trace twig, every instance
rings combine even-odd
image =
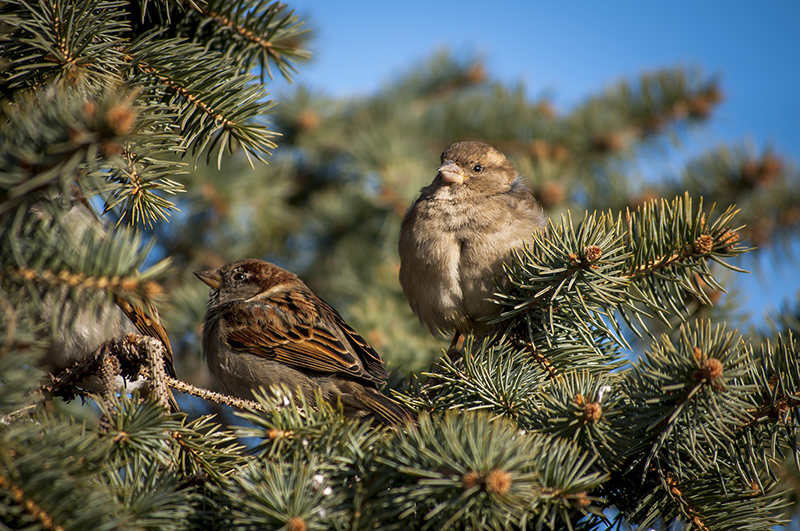
[[[178,391],[207,400],[223,404],[243,410],[250,409],[262,412],[266,411],[258,402],[238,398],[201,388],[171,377],[166,377],[165,382],[172,388]]]

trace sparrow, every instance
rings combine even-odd
[[[50,374],[57,374],[95,351],[107,340],[137,333],[161,340],[165,348],[164,366],[168,375],[176,378],[171,344],[155,306],[149,303],[144,306],[134,304],[119,296],[114,296],[114,305],[102,294],[96,294],[96,305],[86,304],[77,307],[62,294],[51,293],[45,297],[40,316],[45,323],[55,321],[55,331],[40,363]],[[94,232],[100,238],[105,238],[106,234],[101,221],[86,197],[76,185],[69,195],[44,196],[30,207],[29,214],[41,222],[48,223],[56,222],[55,230],[59,237],[67,240],[69,246],[80,250],[87,233]],[[142,380],[124,381],[120,378],[118,385],[119,389],[135,389],[144,384]],[[82,385],[91,391],[101,391],[101,385],[96,377],[83,381]],[[168,398],[171,408],[176,412],[179,408],[170,391]]]
[[[490,327],[483,319],[498,312],[498,307],[487,299],[495,290],[495,282],[503,280],[503,264],[511,261],[513,249],[517,248],[536,231],[542,230],[546,224],[546,215],[522,177],[503,153],[484,142],[467,141],[451,144],[441,155],[441,163],[431,184],[421,189],[420,196],[408,209],[402,221],[399,240],[400,269],[399,278],[404,293],[413,311],[424,325],[435,335],[454,333],[451,350],[463,334],[487,332]]]
[[[298,390],[311,400],[318,389],[325,400],[334,403],[340,401],[346,414],[355,417],[372,417],[385,424],[398,424],[414,417],[380,392],[377,386],[388,376],[380,355],[346,323],[336,310],[314,294],[296,275],[273,264],[258,259],[247,259],[228,264],[218,269],[195,271],[195,275],[211,288],[202,333],[203,352],[212,376],[224,393],[245,399],[254,399],[254,392],[261,387],[269,391],[272,386],[286,386],[290,392]]]

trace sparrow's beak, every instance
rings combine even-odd
[[[465,179],[465,176],[459,166],[454,161],[446,161],[439,167],[438,172],[442,179],[444,181],[448,183],[463,183]]]
[[[193,273],[202,281],[213,289],[219,288],[222,283],[222,277],[217,269],[212,269],[208,270],[200,270]]]

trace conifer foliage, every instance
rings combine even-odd
[[[691,160],[679,174],[639,179],[664,150],[680,149],[710,119],[724,95],[718,80],[695,69],[667,68],[621,82],[561,115],[545,100],[531,101],[523,89],[490,80],[480,60],[439,54],[370,96],[337,100],[300,87],[284,94],[276,107],[266,90],[275,75],[291,79],[309,54],[304,22],[287,5],[260,0],[10,0],[0,5],[0,88],[2,97],[0,175],[0,528],[42,530],[98,529],[282,529],[287,531],[385,529],[771,529],[793,515],[800,472],[800,370],[796,310],[788,308],[769,330],[754,331],[738,307],[737,279],[761,252],[788,258],[770,246],[797,237],[800,174],[777,153],[744,146],[723,146]],[[198,336],[208,290],[190,272],[249,257],[268,259],[297,273],[380,352],[392,374],[385,392],[419,415],[415,424],[389,428],[349,419],[337,405],[277,388],[250,403],[215,394],[202,365]],[[447,339],[431,337],[410,312],[397,280],[397,237],[403,212],[434,173],[440,151],[455,140],[484,140],[505,152],[529,182],[551,218],[545,231],[533,236],[504,269],[510,283],[486,295],[498,304],[491,334],[465,338],[459,357],[444,355]],[[173,355],[178,378],[170,378],[161,354]],[[160,309],[169,340],[153,333]],[[123,324],[132,307],[143,311],[132,325]],[[118,393],[120,376],[135,388]],[[170,387],[182,409],[172,410]]]

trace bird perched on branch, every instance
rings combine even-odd
[[[495,290],[495,280],[502,280],[502,264],[510,262],[512,249],[519,247],[535,232],[545,228],[546,216],[522,177],[503,153],[484,143],[471,141],[452,144],[443,152],[437,174],[432,183],[421,190],[421,195],[408,209],[402,222],[399,243],[401,263],[399,278],[405,295],[413,311],[434,335],[455,332],[451,350],[461,335],[486,332],[489,327],[482,319],[497,313],[498,307],[487,300]]]
[[[176,377],[172,350],[168,336],[162,324],[156,307],[150,303],[144,304],[132,303],[118,295],[114,296],[115,305],[111,303],[105,293],[98,289],[89,299],[77,305],[66,296],[66,286],[61,290],[53,289],[45,298],[41,310],[43,322],[55,322],[55,332],[41,362],[44,368],[55,375],[79,361],[89,356],[106,341],[121,338],[129,334],[143,334],[158,339],[164,346],[164,367],[168,375]],[[56,231],[65,247],[77,253],[86,252],[83,247],[88,237],[93,236],[101,240],[108,236],[101,222],[88,200],[77,186],[73,186],[68,196],[44,194],[40,200],[31,206],[29,214],[42,223],[56,223]],[[117,384],[118,390],[136,389],[146,383],[143,379],[134,380],[118,378]],[[98,378],[88,378],[81,385],[91,391],[100,391],[102,386]],[[172,393],[168,391],[167,396],[170,406],[175,412],[179,409]]]
[[[198,271],[194,274],[211,288],[203,329],[203,350],[211,373],[223,392],[244,399],[252,399],[254,391],[262,387],[269,391],[272,386],[285,386],[291,391],[299,390],[311,400],[318,389],[328,402],[340,401],[346,414],[358,417],[371,416],[384,423],[397,424],[412,418],[408,412],[380,392],[377,387],[387,375],[381,357],[343,319],[335,309],[319,298],[294,274],[270,263],[254,259],[247,259],[226,265],[218,269]]]

